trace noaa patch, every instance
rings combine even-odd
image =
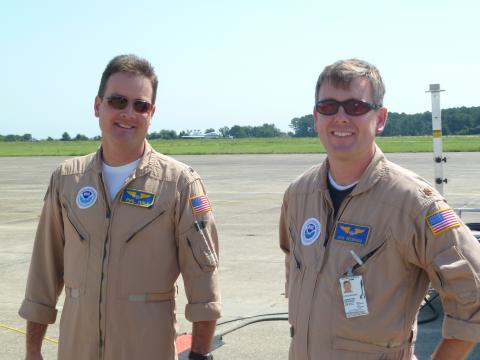
[[[301,240],[303,245],[306,246],[313,244],[319,237],[321,233],[321,225],[319,221],[315,218],[308,218],[304,223],[301,230]]]
[[[366,226],[362,226],[346,223],[341,223],[339,222],[336,227],[335,232],[334,239],[337,240],[342,241],[364,245],[367,243],[370,231],[370,227]]]
[[[96,189],[90,186],[85,187],[81,188],[77,194],[76,201],[77,206],[81,209],[86,209],[92,206],[96,201],[97,197],[97,193]]]

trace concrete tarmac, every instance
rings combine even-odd
[[[325,155],[316,154],[296,155],[229,155],[207,156],[175,156],[179,160],[194,167],[203,178],[214,209],[220,236],[220,275],[224,307],[224,317],[220,322],[253,315],[286,313],[287,306],[284,296],[284,273],[283,256],[278,247],[277,233],[279,212],[283,193],[290,182],[309,167],[322,161]],[[0,158],[0,289],[0,325],[25,330],[25,321],[18,316],[17,312],[23,297],[35,230],[51,172],[65,158],[59,157],[32,157],[28,158]],[[224,344],[213,352],[217,360],[255,359],[270,360],[286,359],[290,340],[288,322],[281,320],[253,324],[232,332],[223,337]],[[445,187],[445,194],[452,207],[480,207],[480,153],[451,153],[446,166],[446,176],[449,182]],[[428,153],[413,154],[387,154],[389,159],[420,174],[433,183],[433,155]],[[441,338],[441,315],[436,321],[420,326],[416,353],[420,360],[427,359]],[[24,355],[24,335],[0,326],[0,359],[22,359]],[[184,318],[185,295],[179,280],[180,293],[177,302],[179,332],[190,332],[190,325]],[[43,351],[45,360],[56,359],[56,344],[44,342]],[[217,334],[227,331],[242,322],[235,322],[217,326]],[[56,324],[48,327],[47,336],[58,338],[58,318]],[[464,214],[464,220],[480,222],[480,214]],[[480,349],[478,345],[468,360],[480,359]],[[434,301],[435,307],[441,311],[440,301]],[[420,316],[429,316],[426,309]],[[64,299],[60,299],[59,310]]]

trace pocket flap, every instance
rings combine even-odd
[[[399,342],[391,342],[382,344],[368,343],[350,339],[340,338],[334,338],[333,343],[333,348],[339,350],[345,350],[355,352],[369,353],[380,354],[389,354],[397,352],[401,352],[411,347],[411,345],[408,341],[403,343]]]
[[[199,229],[192,227],[186,234],[186,240],[194,258],[202,270],[207,271],[213,271],[218,265],[218,258],[216,253],[214,247],[207,230],[205,229]]]

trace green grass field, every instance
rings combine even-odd
[[[183,154],[278,154],[301,153],[320,153],[325,151],[317,138],[251,138],[247,139],[187,139],[165,140],[151,140],[150,142],[155,149],[161,153],[174,155]],[[74,156],[87,154],[96,150],[99,145],[99,141],[40,141],[36,142],[0,142],[0,156]],[[377,143],[384,152],[431,152],[433,147],[431,136],[420,136],[418,137],[377,137]],[[443,136],[443,152],[480,152],[480,136]]]

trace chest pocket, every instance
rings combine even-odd
[[[89,235],[79,220],[74,208],[67,199],[63,198],[61,202],[62,204],[62,213],[64,228],[64,278],[65,286],[69,288],[74,289],[76,293],[83,294],[85,290],[86,274],[88,266],[90,241]]]
[[[305,264],[303,263],[303,259],[300,254],[299,233],[293,222],[289,226],[289,230],[291,241],[291,260],[289,266],[288,293],[288,316],[290,324],[295,328],[299,305],[299,297],[302,290],[303,278],[305,271]]]
[[[174,227],[167,210],[163,208],[157,210],[155,214],[150,214],[150,218],[145,220],[125,235],[121,242],[118,283],[119,295],[122,298],[128,298],[134,295],[162,294],[170,292],[178,275],[177,249],[174,238]],[[148,211],[143,208],[139,210]]]
[[[344,259],[337,267],[337,279],[344,275],[350,267],[355,275],[361,275],[369,311],[368,315],[356,317],[350,319],[346,318],[340,286],[336,283],[336,304],[335,319],[332,327],[335,337],[346,339],[352,342],[385,344],[394,341],[396,347],[407,342],[410,330],[405,319],[408,303],[410,301],[408,287],[411,287],[409,274],[403,263],[403,258],[399,252],[395,242],[387,231],[376,238],[369,239],[372,241],[368,248],[362,248],[354,245],[342,244],[341,248],[337,248],[338,254],[342,253]],[[364,264],[360,266],[349,252],[353,249]],[[367,332],[363,331],[365,328],[371,329]]]

